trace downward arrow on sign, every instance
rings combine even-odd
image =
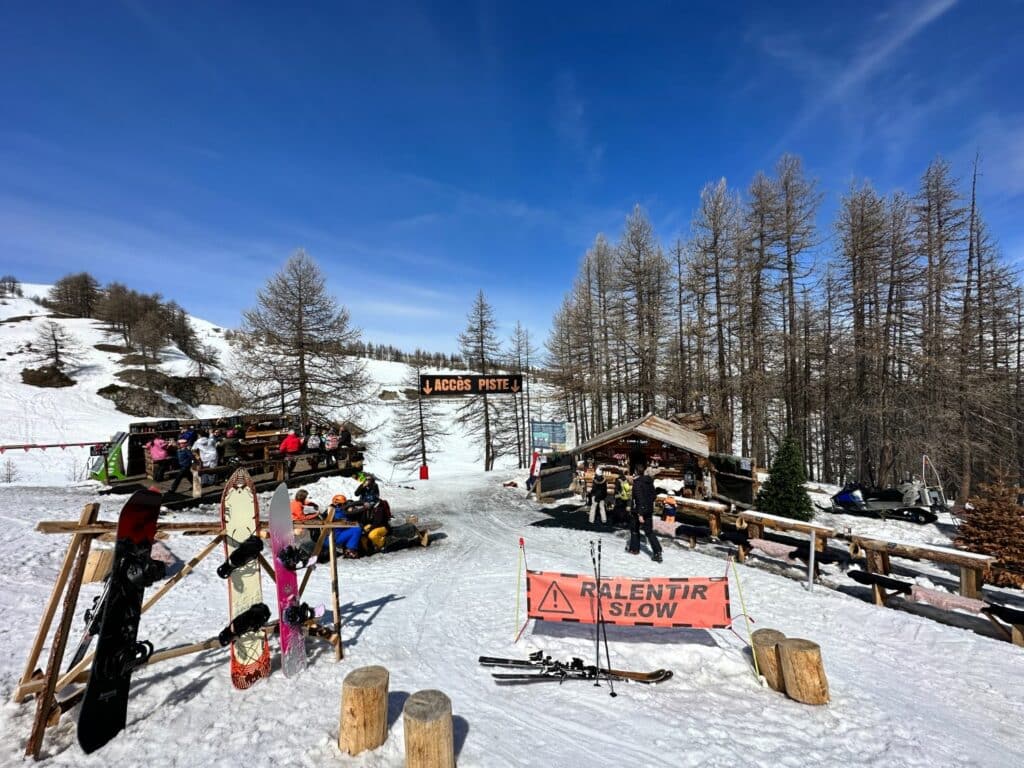
[[[433,390],[428,380],[428,382],[424,384],[423,388],[423,392],[426,396],[431,394]]]
[[[511,386],[511,390],[515,393],[517,393],[520,389],[518,385],[517,381],[514,380]]]

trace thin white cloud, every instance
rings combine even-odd
[[[575,75],[570,72],[560,72],[555,80],[555,100],[554,121],[555,129],[561,140],[577,157],[582,162],[589,177],[595,177],[599,174],[605,148],[593,139],[585,102],[579,90]]]
[[[882,29],[871,30],[852,56],[837,67],[835,63],[809,53],[799,42],[788,36],[764,36],[761,41],[763,50],[793,69],[798,76],[814,83],[811,95],[774,150],[773,155],[787,150],[797,137],[830,106],[844,107],[847,101],[855,97],[861,87],[875,75],[883,70],[887,63],[907,44],[927,27],[952,9],[959,0],[928,0],[900,13],[888,12],[877,20]]]

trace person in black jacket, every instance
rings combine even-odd
[[[632,554],[638,554],[640,546],[640,528],[641,522],[651,549],[651,558],[656,562],[662,562],[662,548],[653,531],[653,521],[655,492],[653,478],[657,471],[652,468],[642,467],[643,471],[634,480],[632,491],[633,508],[631,515],[631,534],[626,551]]]
[[[590,494],[591,500],[589,515],[589,524],[593,525],[595,520],[595,512],[599,507],[602,525],[607,523],[606,508],[606,499],[608,494],[607,481],[600,469],[598,469],[592,482]]]
[[[175,493],[181,481],[187,478],[191,482],[191,469],[194,459],[193,453],[188,444],[187,439],[183,438],[179,438],[177,442],[177,446],[176,460],[178,468],[178,472],[167,493],[171,494]]]

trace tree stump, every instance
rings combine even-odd
[[[788,638],[777,644],[786,694],[793,699],[802,703],[818,705],[827,703],[829,699],[828,683],[823,667],[819,645],[806,639]]]
[[[383,744],[387,737],[387,712],[389,677],[389,671],[381,666],[368,666],[355,669],[346,676],[343,683],[339,735],[339,748],[351,755],[356,755],[365,750],[374,749]]]
[[[760,674],[764,676],[768,684],[773,690],[785,693],[785,683],[783,679],[778,646],[785,638],[785,634],[773,629],[763,628],[752,632],[752,649]]]
[[[452,712],[449,696],[438,690],[424,690],[413,694],[405,703],[403,711],[403,720],[405,739],[405,768],[455,768]]]

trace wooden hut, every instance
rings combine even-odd
[[[659,477],[680,479],[695,496],[707,496],[714,492],[714,487],[707,488],[706,478],[711,473],[708,438],[704,435],[652,414],[648,414],[641,418],[606,431],[571,449],[578,462],[578,467],[584,474],[583,482],[588,483],[596,469],[601,468],[607,476],[614,477],[628,468],[632,457],[639,452],[644,455],[648,464],[659,467]]]

